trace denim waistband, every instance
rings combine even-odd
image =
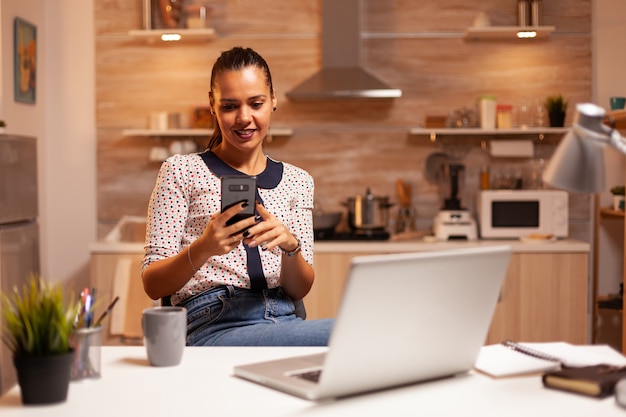
[[[270,288],[272,289],[252,290],[252,289],[236,287],[231,285],[219,285],[221,286],[214,287],[206,291],[194,295],[178,303],[177,306],[185,307],[187,304],[196,299],[207,295],[221,292],[225,292],[228,298],[233,298],[239,295],[256,295],[261,296],[265,291],[270,293],[278,291],[281,287]]]

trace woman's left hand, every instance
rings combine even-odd
[[[278,220],[275,216],[266,210],[260,203],[256,202],[256,210],[263,219],[244,233],[243,243],[251,247],[259,246],[264,250],[271,250],[276,247],[280,247],[283,250],[289,252],[295,250],[298,245],[298,241],[284,224]]]

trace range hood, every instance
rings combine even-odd
[[[340,98],[397,98],[402,96],[401,90],[392,88],[369,73],[361,67],[361,0],[322,0],[322,69],[286,94],[289,99],[298,100]]]

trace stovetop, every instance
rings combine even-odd
[[[382,241],[389,240],[390,234],[384,230],[375,230],[353,231],[337,232],[333,230],[318,230],[314,232],[314,237],[316,241]]]

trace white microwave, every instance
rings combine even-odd
[[[533,234],[551,234],[560,238],[568,237],[569,216],[568,211],[568,193],[560,190],[483,190],[478,193],[477,209],[480,237],[484,239],[494,238],[515,239]]]

